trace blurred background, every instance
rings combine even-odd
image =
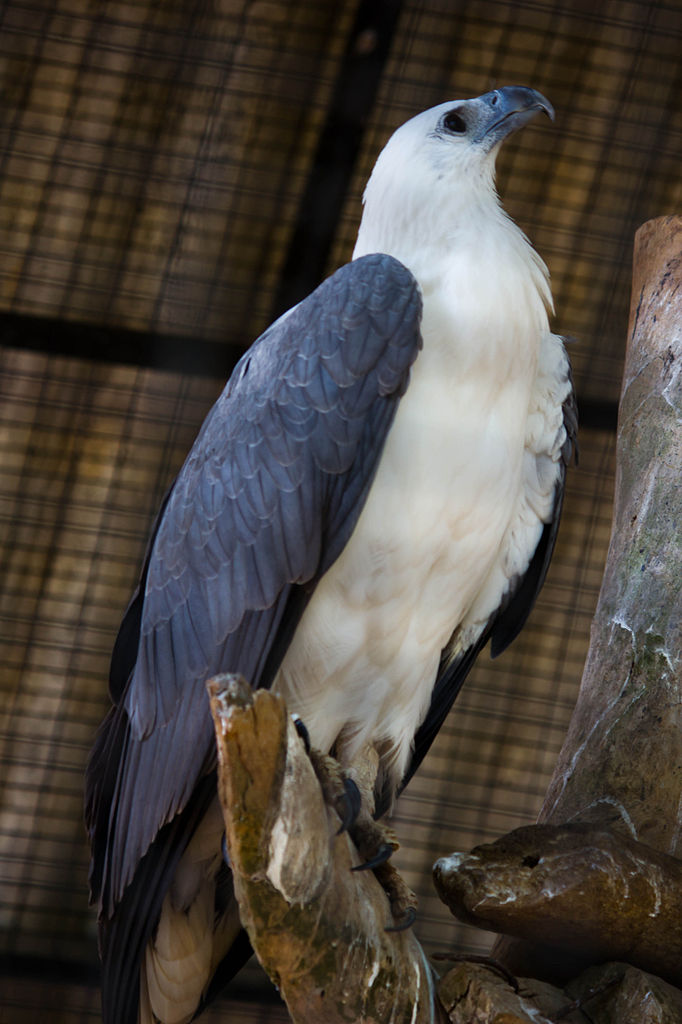
[[[362,188],[380,148],[397,125],[425,107],[517,82],[542,90],[557,108],[556,124],[539,120],[506,143],[498,165],[503,201],[550,266],[557,311],[555,328],[576,338],[571,350],[581,414],[580,466],[570,474],[564,520],[548,581],[522,637],[495,663],[484,653],[429,756],[396,809],[395,824],[403,845],[395,860],[421,898],[417,932],[428,953],[487,949],[491,937],[455,923],[432,891],[430,866],[438,855],[471,847],[535,819],[575,701],[609,537],[617,405],[626,338],[633,232],[647,218],[682,211],[682,7],[677,0],[518,0],[253,0],[6,0],[0,7],[2,96],[0,182],[0,1019],[3,1024],[99,1021],[95,917],[87,898],[87,851],[82,820],[82,780],[87,753],[107,705],[108,655],[141,562],[152,516],[237,357],[268,323],[350,256],[360,215]],[[271,984],[251,965],[204,1019],[243,1022],[287,1020]]]

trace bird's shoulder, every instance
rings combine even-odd
[[[311,534],[319,532],[324,510],[318,507],[320,486],[330,487],[338,477],[369,483],[398,399],[407,386],[411,366],[421,346],[421,298],[417,282],[408,269],[387,254],[373,254],[344,265],[309,296],[274,323],[243,356],[207,418],[175,482],[158,526],[149,562],[143,630],[149,631],[188,600],[188,590],[197,576],[208,580],[238,564],[247,550],[256,558],[260,548],[266,553],[268,527],[295,518],[308,554],[301,565],[295,552],[274,582],[257,595],[244,594],[242,607],[237,586],[231,596],[236,617],[247,607],[267,607],[284,582],[302,582],[314,573],[319,545]],[[226,636],[236,622],[222,624]],[[254,587],[258,573],[249,575]]]
[[[256,686],[268,684],[318,579],[343,549],[365,502],[387,434],[420,346],[421,296],[412,273],[389,256],[377,253],[344,266],[268,330],[244,356],[206,420],[165,502],[156,524],[136,594],[123,621],[112,657],[111,692],[120,717],[121,743],[113,746],[105,737],[89,767],[89,821],[104,856],[114,847],[123,880],[128,879],[162,823],[182,809],[193,786],[210,765],[211,736],[203,682],[218,671],[239,670]],[[134,785],[135,770],[156,769],[159,782],[142,815]],[[112,887],[119,899],[124,881]],[[110,723],[106,736],[119,735]],[[114,833],[109,822],[119,819]]]

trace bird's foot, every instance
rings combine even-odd
[[[387,861],[374,871],[389,900],[394,925],[386,927],[385,931],[400,931],[409,929],[416,919],[418,899],[415,893],[410,888],[395,867]]]
[[[325,802],[335,810],[341,820],[337,835],[346,830],[363,860],[351,870],[357,871],[372,870],[388,897],[394,922],[387,930],[396,931],[409,928],[416,917],[417,897],[407,885],[397,870],[387,861],[399,847],[395,831],[372,817],[373,803],[366,781],[361,779],[360,786],[334,757],[322,753],[311,746],[306,728],[299,718],[293,717],[296,728],[303,741],[322,790]]]
[[[365,858],[363,862],[352,869],[356,871],[370,869],[375,871],[384,864],[400,846],[394,831],[387,826],[377,821],[367,813],[366,808],[362,806],[359,814],[350,831],[351,837],[361,856]]]
[[[314,748],[309,748],[308,753],[313,768],[320,784],[326,804],[334,808],[340,819],[340,825],[337,834],[347,831],[353,835],[351,831],[360,814],[362,801],[359,789],[356,784],[347,774],[340,764],[332,756],[323,754]]]
[[[371,869],[388,897],[394,924],[386,928],[387,931],[400,931],[409,928],[416,918],[417,898],[398,871],[389,861],[390,856],[400,847],[395,833],[392,829],[368,815],[363,807],[356,822],[348,831],[364,861],[352,869],[355,871]]]

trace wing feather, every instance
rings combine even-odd
[[[195,805],[214,769],[214,740],[204,683],[220,671],[240,671],[256,686],[270,682],[316,582],[343,548],[358,517],[411,366],[419,350],[421,301],[415,279],[399,262],[385,255],[372,255],[346,265],[260,337],[239,364],[207,418],[158,518],[138,589],[126,613],[113,653],[110,686],[115,706],[102,727],[87,770],[86,819],[92,842],[91,891],[100,904],[107,1020],[128,1020],[131,989],[137,991],[139,962],[158,915],[166,886],[198,820]]]

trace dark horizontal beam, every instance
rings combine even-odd
[[[607,431],[615,433],[617,428],[618,412],[618,403],[614,401],[603,400],[585,399],[579,397],[578,402],[579,428]]]
[[[43,352],[50,355],[80,358],[93,361],[132,365],[199,376],[226,378],[244,351],[241,347],[198,338],[157,332],[148,332],[51,318],[0,312],[0,345]]]
[[[10,977],[18,979],[27,979],[34,978],[43,983],[57,983],[89,987],[100,986],[100,969],[96,961],[76,962],[31,955],[10,953],[0,957],[0,977]]]
[[[244,350],[239,346],[177,335],[130,330],[20,314],[0,313],[0,345],[101,362],[130,365],[226,380]],[[579,402],[579,423],[581,428],[616,432],[618,407],[616,402],[581,398]]]

